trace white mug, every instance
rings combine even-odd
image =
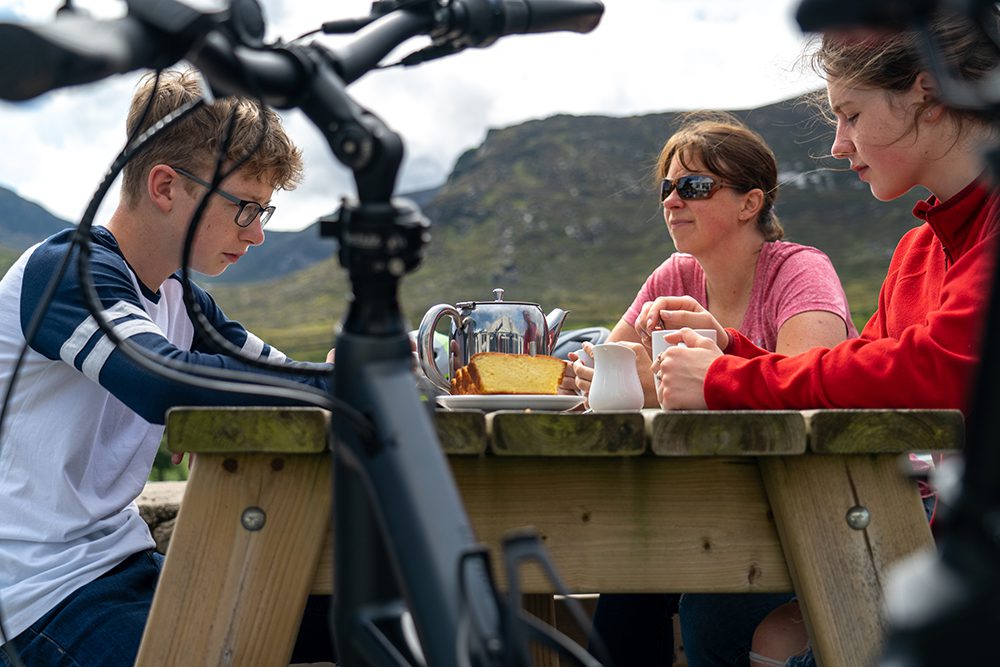
[[[585,349],[582,348],[575,351],[574,352],[579,360],[584,366],[592,368],[594,367],[594,361],[592,357],[587,352]]]
[[[661,353],[670,347],[676,345],[682,347],[687,347],[682,341],[676,344],[666,342],[666,335],[674,333],[680,330],[656,330],[652,332],[652,361],[655,362]],[[717,344],[717,331],[714,329],[693,329],[692,331],[702,336],[709,338]],[[659,381],[654,377],[657,390],[659,389]]]
[[[645,398],[637,370],[635,353],[628,347],[615,343],[605,343],[593,347],[594,367],[594,374],[589,393],[588,403],[591,409],[595,411],[624,410],[639,410],[644,406]]]

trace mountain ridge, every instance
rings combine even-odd
[[[403,281],[401,301],[412,327],[432,304],[491,299],[492,288],[504,287],[506,299],[538,302],[545,310],[558,306],[571,311],[566,328],[616,323],[649,273],[674,250],[666,231],[652,171],[659,150],[684,114],[667,112],[625,117],[556,115],[490,131],[481,145],[462,153],[448,179],[424,211],[434,224],[422,266]],[[852,172],[827,157],[833,130],[821,122],[813,108],[799,98],[734,114],[763,135],[775,151],[783,181],[775,209],[786,230],[786,239],[820,248],[832,259],[848,294],[855,323],[861,328],[873,310],[893,250],[901,235],[918,223],[910,211],[923,192],[914,191],[892,202],[878,202]],[[286,280],[264,284],[252,293],[237,286],[219,288],[220,302],[250,325],[273,335],[280,347],[284,333],[270,324],[277,319],[291,327],[310,328],[311,346],[323,348],[316,332],[325,331],[327,344],[351,293],[341,269],[330,258]],[[297,293],[302,307],[289,305]],[[286,346],[298,344],[293,335]]]
[[[434,303],[492,299],[493,287],[504,287],[507,299],[537,302],[546,310],[558,306],[572,311],[565,327],[612,325],[631,302],[646,276],[674,250],[663,222],[652,171],[660,148],[686,113],[666,112],[619,117],[561,114],[490,130],[482,143],[462,153],[443,186],[418,194],[424,201],[423,211],[434,225],[422,265],[402,282],[402,302],[410,323],[418,323],[424,311]],[[856,324],[862,325],[872,311],[891,253],[902,234],[917,223],[910,211],[921,193],[914,191],[893,202],[877,202],[854,174],[827,157],[833,131],[801,97],[762,107],[731,112],[763,136],[777,155],[782,182],[775,209],[786,230],[786,239],[818,247],[830,257],[846,288]],[[335,242],[319,238],[315,225],[298,232],[269,232],[266,241],[209,286],[225,310],[267,339],[300,358],[321,358],[346,307],[351,291],[334,255]],[[6,233],[5,218],[0,214],[0,234]]]

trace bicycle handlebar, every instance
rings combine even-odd
[[[128,0],[128,16],[112,20],[98,20],[74,11],[61,12],[52,22],[40,24],[0,23],[0,60],[9,64],[0,71],[0,98],[12,101],[26,100],[57,88],[86,83],[138,69],[166,67],[185,57],[206,70],[211,84],[224,92],[261,94],[268,103],[278,107],[291,105],[304,73],[298,58],[282,47],[247,45],[239,37],[240,12],[248,11],[246,2],[235,4],[227,11],[201,12],[177,0]],[[599,0],[454,0],[444,5],[430,0],[424,5],[411,3],[376,20],[352,43],[339,52],[327,51],[326,58],[346,85],[373,69],[392,49],[411,37],[426,33],[453,52],[468,47],[485,47],[504,35],[558,31],[590,32],[599,22],[604,6]],[[254,77],[255,90],[249,90],[236,79],[248,72]]]
[[[56,88],[95,81],[111,75],[145,67],[158,68],[171,64],[184,55],[179,43],[131,16],[111,21],[99,21],[66,12],[50,23],[33,25],[0,23],[0,57],[8,64],[0,72],[0,97],[12,101],[28,100]]]
[[[802,30],[815,32],[839,28],[853,28],[858,26],[899,28],[907,26],[917,20],[926,18],[939,4],[939,0],[884,0],[880,3],[869,0],[802,0],[796,11],[796,19]]]

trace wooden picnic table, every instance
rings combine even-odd
[[[645,410],[638,412],[576,414],[523,411],[438,411],[434,419],[477,538],[495,548],[509,530],[531,525],[539,531],[561,577],[573,592],[797,592],[820,667],[870,665],[879,650],[884,632],[881,609],[886,571],[901,557],[934,544],[915,484],[904,477],[901,453],[960,448],[965,430],[960,412],[907,410],[680,412]],[[194,408],[172,410],[167,419],[170,450],[197,452],[138,659],[137,665],[286,664],[307,593],[332,593],[331,496],[327,412],[308,408]],[[539,572],[528,569],[522,582],[532,609],[544,617],[551,613],[551,589]],[[539,664],[555,664],[553,656],[542,657]]]

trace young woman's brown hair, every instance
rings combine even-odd
[[[814,50],[805,57],[813,70],[827,81],[835,81],[846,87],[884,90],[891,94],[908,90],[921,72],[927,70],[918,32],[909,31],[890,33],[838,33],[825,35]],[[948,14],[934,19],[927,28],[942,64],[958,79],[968,82],[980,81],[998,66],[997,48],[990,38],[964,17]],[[979,111],[949,108],[945,111],[955,118],[961,136],[968,121],[979,125],[992,120]],[[929,98],[912,110],[913,130],[917,127],[916,118],[942,99]],[[1000,29],[1000,13],[994,6],[992,13],[996,31]]]

